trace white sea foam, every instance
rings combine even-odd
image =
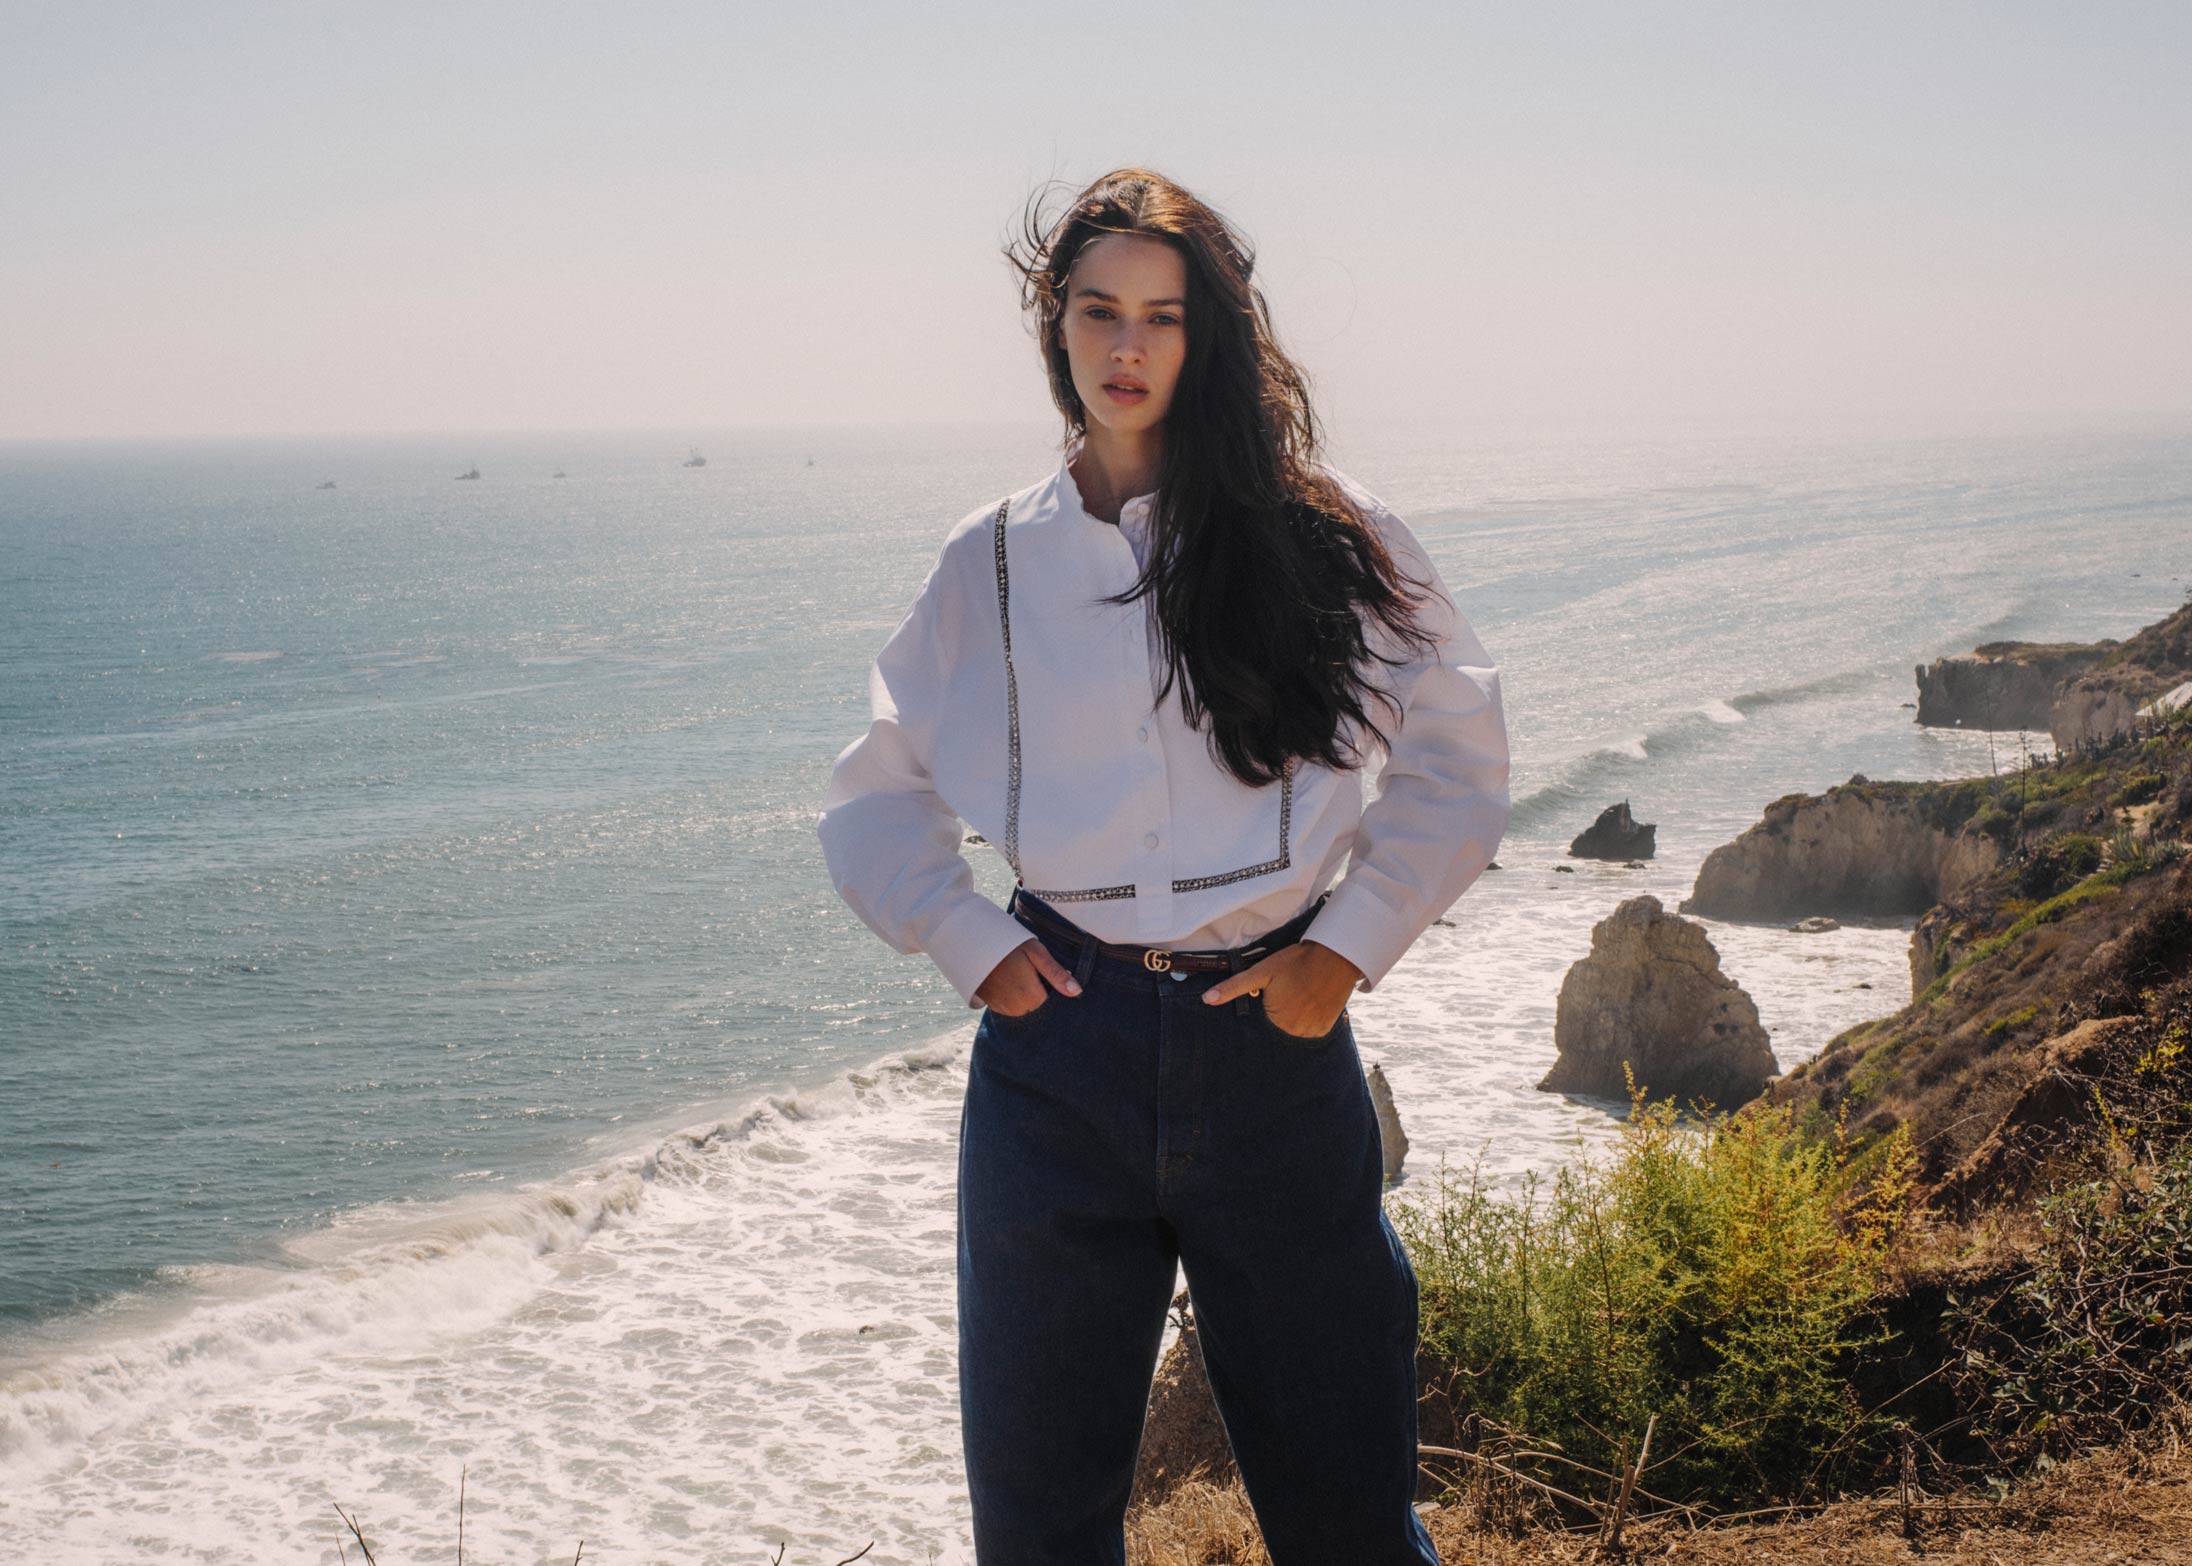
[[[208,1273],[196,1307],[148,1332],[88,1342],[0,1384],[0,1526],[15,1548],[47,1562],[106,1561],[125,1537],[139,1553],[186,1560],[296,1559],[324,1548],[335,1500],[362,1516],[383,1559],[425,1559],[453,1538],[457,1469],[470,1464],[467,1540],[483,1559],[561,1559],[583,1536],[603,1559],[679,1559],[791,1544],[791,1556],[848,1555],[873,1538],[873,1560],[947,1560],[963,1519],[955,1418],[954,1153],[966,1036],[852,1072],[811,1093],[779,1095],[553,1186],[471,1203],[369,1209],[295,1245],[296,1271]]]

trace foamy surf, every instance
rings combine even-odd
[[[363,1518],[384,1560],[422,1559],[454,1539],[456,1473],[470,1464],[467,1541],[484,1558],[563,1558],[582,1536],[605,1558],[649,1559],[790,1540],[795,1554],[880,1540],[872,1559],[924,1560],[961,1503],[955,1430],[954,1157],[967,1033],[888,1057],[808,1092],[770,1095],[725,1118],[684,1129],[571,1178],[494,1199],[366,1209],[292,1246],[296,1270],[208,1269],[189,1308],[154,1327],[84,1340],[0,1381],[0,1527],[14,1549],[48,1562],[109,1561],[123,1539],[134,1554],[224,1562],[322,1551],[335,1500]]]

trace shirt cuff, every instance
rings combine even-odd
[[[1025,926],[986,896],[974,893],[927,937],[924,949],[969,1007],[977,1006],[975,993],[999,963],[1035,935]]]
[[[1354,964],[1363,976],[1357,988],[1372,991],[1423,930],[1412,918],[1399,914],[1378,900],[1368,886],[1348,884],[1343,877],[1302,937],[1331,949]]]

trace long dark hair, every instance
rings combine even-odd
[[[1087,431],[1087,413],[1073,383],[1060,327],[1068,275],[1082,247],[1100,234],[1139,234],[1168,243],[1187,263],[1186,356],[1168,411],[1149,557],[1131,588],[1104,601],[1126,604],[1152,594],[1166,671],[1160,698],[1178,682],[1186,721],[1209,732],[1222,764],[1252,787],[1270,783],[1296,757],[1347,770],[1366,760],[1341,729],[1349,720],[1391,745],[1369,709],[1391,701],[1372,678],[1371,662],[1397,666],[1436,640],[1417,620],[1430,584],[1403,573],[1367,518],[1319,464],[1319,437],[1304,374],[1278,346],[1262,292],[1250,282],[1253,252],[1211,207],[1159,173],[1130,166],[1107,173],[1079,192],[1055,219],[1044,219],[1040,189],[1022,213],[1022,231],[1005,244],[1041,349],[1053,399],[1067,425],[1062,448]],[[1400,650],[1388,656],[1371,644],[1361,610],[1384,624]]]

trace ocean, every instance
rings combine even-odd
[[[812,828],[831,760],[865,723],[865,672],[958,517],[1054,466],[1051,432],[1031,427],[0,445],[0,1414],[0,1558],[59,1562],[334,1559],[341,1504],[392,1566],[453,1547],[462,1474],[468,1553],[498,1561],[757,1559],[937,1564],[972,1560],[956,1420],[952,1172],[972,1017],[924,958],[892,954],[833,895]],[[1558,982],[1618,900],[1649,891],[1672,908],[1706,854],[1791,790],[2009,769],[2047,737],[1916,728],[1912,665],[1986,640],[2122,637],[2179,605],[2192,572],[2192,445],[2180,434],[1930,439],[1517,437],[1386,429],[1330,455],[1414,525],[1503,674],[1517,808],[1499,862],[1352,1013],[1364,1057],[1384,1064],[1413,1150],[1395,1202],[1470,1164],[1508,1191],[1615,1140],[1623,1103],[1543,1095]],[[1726,969],[1752,993],[1783,1069],[1908,996],[1907,919],[1810,934],[1707,922]],[[1602,807],[1624,798],[1659,834],[1648,865],[1551,867]],[[993,849],[972,848],[978,884],[1002,901],[1010,878]]]

